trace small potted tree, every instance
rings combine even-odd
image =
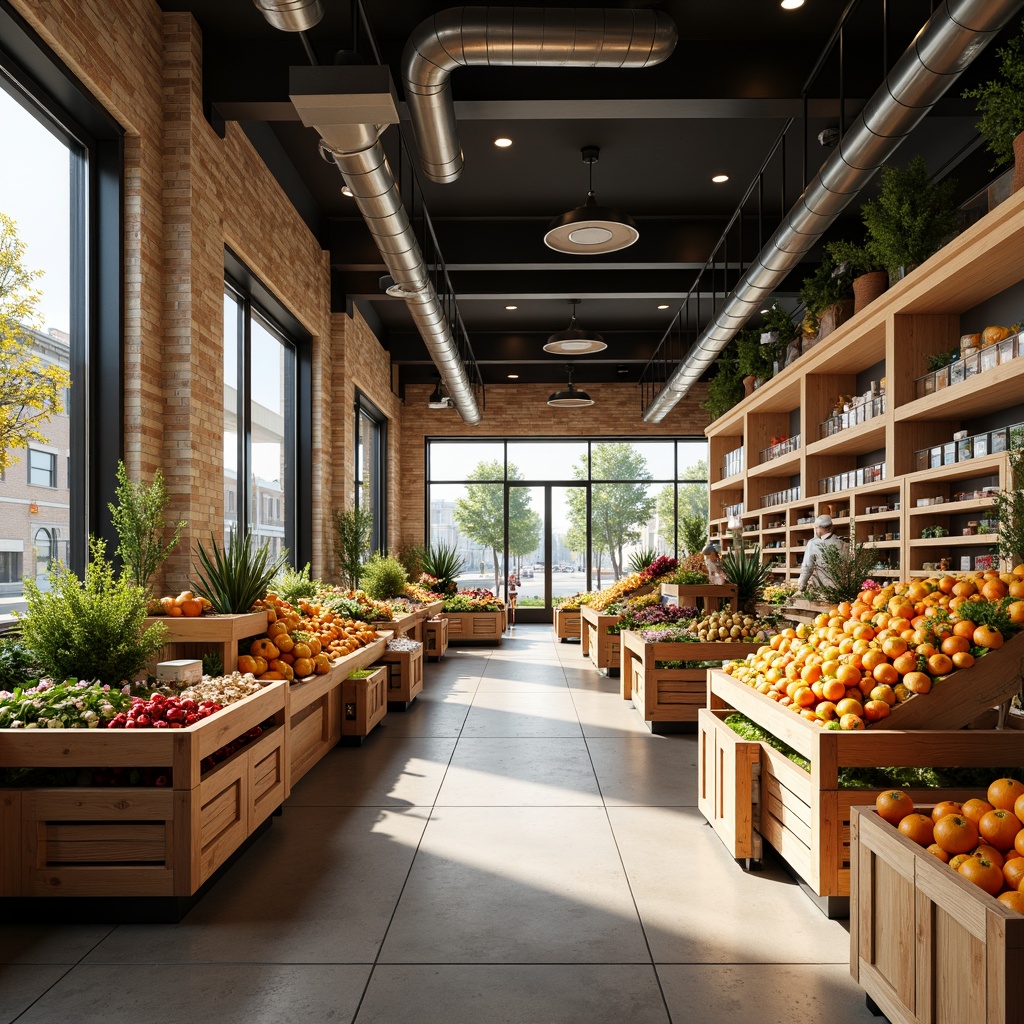
[[[845,266],[851,276],[854,301],[854,316],[878,297],[889,287],[889,273],[869,253],[865,247],[845,240],[837,240],[826,244],[826,249],[836,266]]]
[[[984,83],[963,93],[963,97],[976,100],[981,119],[976,126],[986,140],[988,150],[995,155],[996,161],[992,170],[997,170],[1013,161],[1014,165],[1012,191],[1017,192],[1024,184],[1024,44],[1020,33],[997,51],[999,78]]]
[[[862,205],[861,211],[868,233],[866,248],[870,256],[889,272],[891,283],[900,279],[934,253],[954,230],[955,212],[953,197],[955,183],[951,178],[938,184],[932,181],[922,157],[917,155],[906,168],[887,166],[881,171],[881,186],[878,196]]]
[[[801,300],[818,325],[817,340],[821,340],[833,331],[853,314],[854,304],[852,294],[852,269],[846,264],[837,264],[831,255],[826,255],[814,274],[804,279],[800,291]]]
[[[739,372],[743,383],[745,395],[751,394],[755,388],[773,375],[773,358],[769,350],[770,346],[762,346],[760,340],[761,334],[760,330],[747,328],[737,334],[735,341]]]
[[[772,366],[772,376],[799,355],[798,336],[798,329],[790,314],[775,301],[762,319],[760,330],[760,344],[766,348],[766,359],[770,361]],[[795,352],[789,348],[797,342]]]
[[[730,346],[725,349],[716,360],[717,372],[715,377],[710,381],[704,406],[714,421],[734,407],[744,396],[742,378],[734,347]]]

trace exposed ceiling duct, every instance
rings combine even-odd
[[[998,32],[1024,4],[1024,0],[944,0],[887,77],[768,242],[644,413],[645,422],[660,422],[696,382],[722,350],[779,285],[902,142]]]
[[[253,0],[254,4],[271,26],[283,31],[304,32],[315,26],[322,19],[324,12],[322,0]]]
[[[458,179],[464,163],[459,140],[450,83],[451,71],[460,66],[538,66],[596,68],[640,68],[659,64],[671,55],[679,38],[675,24],[664,12],[649,10],[455,7],[438,13],[421,23],[407,42],[402,60],[402,76],[422,168],[429,180],[442,184]]]
[[[386,66],[291,68],[290,98],[304,125],[314,127],[322,137],[321,147],[336,163],[395,283],[395,293],[403,298],[457,411],[467,424],[476,424],[482,419],[476,398],[448,318],[443,308],[379,138],[389,123],[398,123],[397,98]]]

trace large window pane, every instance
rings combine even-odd
[[[289,430],[286,414],[292,375],[289,369],[291,355],[286,346],[261,318],[253,316],[251,321],[250,402],[252,515],[249,527],[258,543],[266,542],[275,557],[285,546],[285,522],[291,511],[287,484],[286,455]]]
[[[595,585],[603,587],[631,572],[630,556],[639,550],[655,549],[659,547],[657,532],[657,494],[660,485],[637,483],[597,484],[592,485],[591,510],[591,540],[592,562],[595,568]]]
[[[592,449],[591,478],[595,480],[673,479],[675,472],[675,454],[673,441],[665,442],[628,442],[594,443]]]
[[[224,435],[223,448],[224,470],[224,544],[228,541],[230,534],[238,529],[239,491],[238,470],[239,447],[238,398],[238,351],[243,335],[243,311],[241,302],[231,291],[224,291],[224,339],[223,354],[224,376]]]
[[[356,500],[360,508],[369,509],[373,515],[373,523],[370,536],[370,551],[386,550],[388,546],[386,530],[386,419],[376,406],[357,390],[356,395],[356,416],[357,438],[356,461]]]
[[[504,479],[504,444],[500,442],[435,442],[430,443],[429,449],[430,471],[430,479],[438,481],[449,480],[454,481],[463,480],[476,475],[477,467],[482,463],[498,463],[498,473],[492,478],[499,481]]]
[[[588,446],[586,441],[573,441],[567,442],[548,441],[544,442],[508,442],[508,460],[520,469],[520,479],[533,480],[563,481],[575,478],[571,468],[579,465],[586,466]]]
[[[431,543],[454,546],[463,562],[463,572],[457,581],[460,588],[484,588],[496,591],[500,584],[501,556],[503,545],[503,504],[504,484],[474,483],[470,484],[431,484],[429,494],[430,522],[429,539]]]

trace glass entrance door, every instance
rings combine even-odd
[[[568,486],[548,484],[510,484],[506,484],[506,511],[507,515],[505,565],[506,594],[516,602],[515,622],[551,622],[554,602],[585,589],[587,580],[586,552],[587,540],[585,533],[573,530],[570,520],[570,501],[586,503],[586,485]],[[516,581],[508,588],[510,574]]]

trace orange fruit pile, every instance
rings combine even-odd
[[[881,817],[897,828],[901,833],[1014,911],[1024,914],[1024,783],[1008,778],[999,778],[990,783],[985,799],[973,798],[962,804],[946,800],[935,805],[929,814],[916,811],[909,795],[900,790],[883,791],[876,799],[876,809]]]
[[[930,691],[935,680],[972,666],[978,656],[999,647],[1024,619],[1024,565],[1008,574],[990,573],[925,579],[860,593],[855,602],[846,602],[816,617],[812,624],[783,630],[751,656],[725,665],[725,671],[816,725],[849,730],[858,729],[889,716],[892,706]],[[1010,624],[1006,634],[988,625],[976,623],[971,616],[987,619],[994,606],[1001,607]]]

